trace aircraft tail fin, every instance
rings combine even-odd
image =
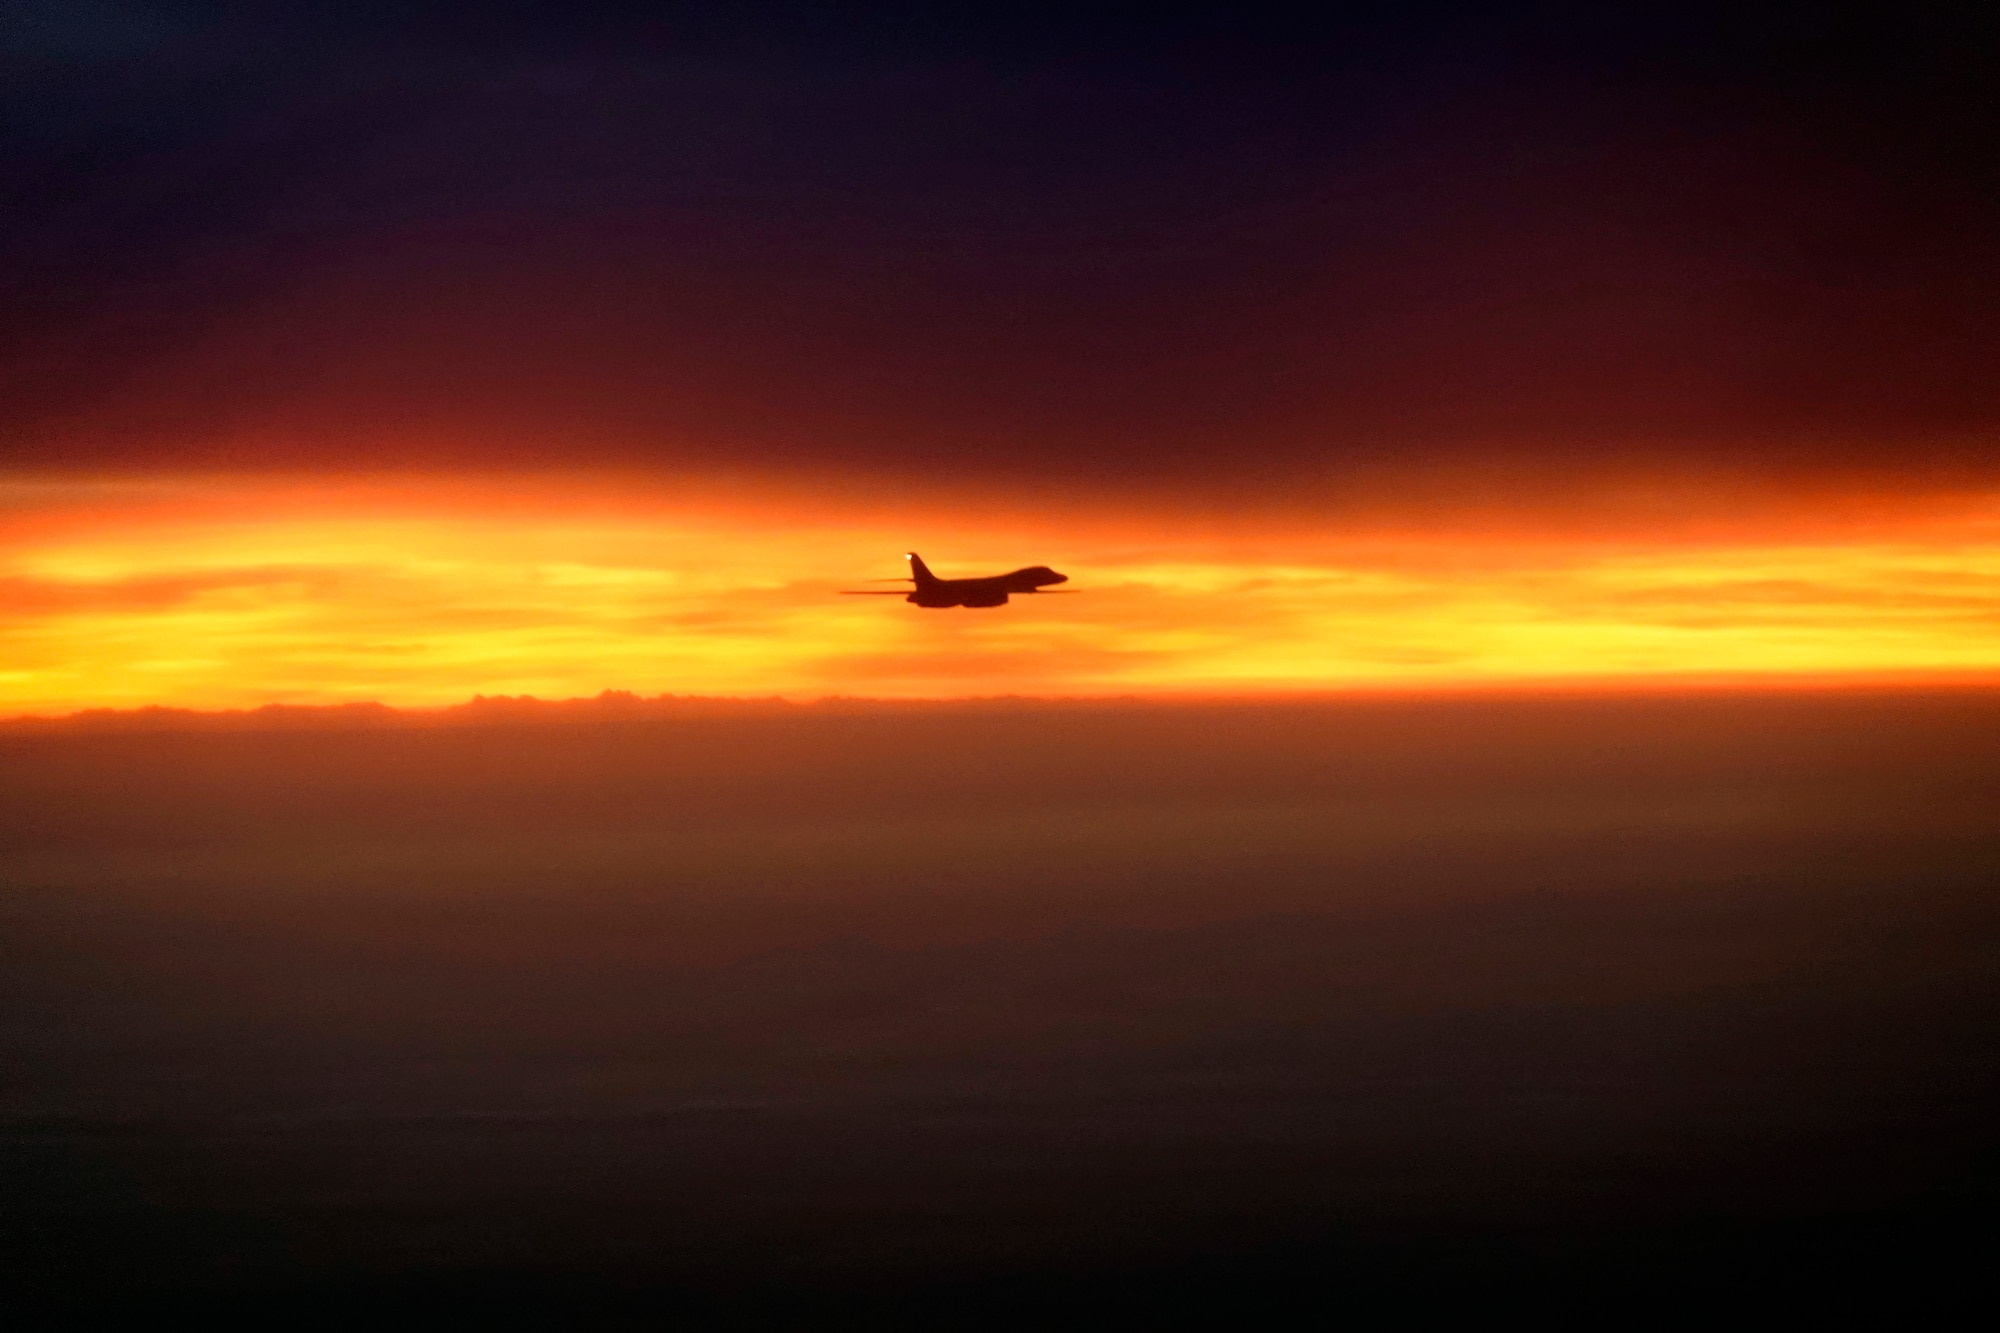
[[[910,552],[905,554],[909,561],[915,583],[920,590],[936,583],[936,578],[925,564],[920,556],[914,552]]]

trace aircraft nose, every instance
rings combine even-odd
[[[1068,582],[1068,576],[1057,572],[1051,571],[1053,575],[1053,581],[1057,583]]]

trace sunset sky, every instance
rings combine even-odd
[[[2000,1174],[2000,4],[1368,0],[1307,6],[930,0],[8,0],[0,4],[0,1281],[10,1327],[373,1324],[953,1329],[1498,1322],[1763,1311],[1770,1325],[1926,1327],[1990,1297]],[[907,551],[948,579],[1048,565],[1067,581],[990,609],[910,606]]]
[[[429,707],[484,694],[1099,695],[1681,682],[2000,679],[2000,217],[1982,21],[1947,9],[1793,22],[1693,7],[1352,7],[1313,21],[1161,16],[1141,30],[1096,10],[709,7],[25,4],[5,38],[8,209],[0,263],[0,714],[370,700]],[[835,594],[899,572],[914,547],[947,577],[1049,563],[1081,594],[950,613]]]
[[[209,477],[15,486],[1,563],[7,600],[0,698],[17,713],[162,703],[209,708],[377,700],[406,706],[455,703],[476,692],[564,698],[600,692],[787,695],[1143,694],[1653,680],[2000,679],[2000,508],[1987,501],[1824,500],[1830,514],[1753,513],[1706,523],[1621,521],[1577,529],[1557,515],[1466,508],[1426,517],[1353,511],[1326,522],[1283,512],[1243,518],[1102,505],[912,506],[878,492],[842,505],[821,497],[680,487],[649,478],[425,478],[278,482]],[[897,547],[915,533],[944,574],[1002,569],[1028,551],[1074,574],[1079,596],[1019,598],[1001,613],[920,612],[896,599],[839,597],[839,589],[903,568]]]

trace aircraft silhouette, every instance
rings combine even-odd
[[[876,595],[899,596],[920,607],[938,609],[955,607],[984,608],[1006,605],[1011,593],[1038,594],[1049,591],[1047,585],[1066,582],[1068,577],[1045,566],[1022,568],[1007,574],[982,578],[940,579],[931,572],[917,553],[905,553],[913,573],[906,579],[888,579],[875,581],[912,581],[916,586],[913,592],[862,590],[843,590],[843,595]]]

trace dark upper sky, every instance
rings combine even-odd
[[[1982,459],[2000,415],[2000,113],[1994,99],[1995,22],[1988,7],[1527,6],[1351,5],[1303,26],[1235,8],[1165,17],[1148,7],[701,5],[128,4],[29,0],[0,9],[5,199],[0,251],[0,459],[23,467],[629,462],[804,470],[933,464],[1105,480],[1337,472],[1344,461],[1460,454],[1685,451],[1792,466]]]

